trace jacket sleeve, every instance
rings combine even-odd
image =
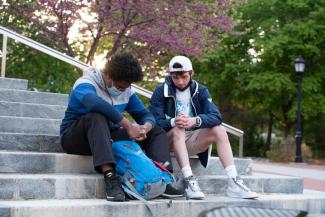
[[[212,101],[212,98],[207,88],[204,88],[201,92],[200,90],[199,101],[200,105],[203,112],[202,113],[198,115],[201,119],[202,122],[200,127],[198,128],[211,128],[211,127],[220,125],[222,122],[221,114],[217,107],[216,106]]]
[[[150,100],[150,104],[149,109],[155,118],[158,125],[163,128],[163,129],[168,130],[172,127],[170,123],[171,118],[168,118],[167,120],[165,113],[165,100],[163,93],[163,87],[162,85],[158,87],[157,87],[154,92]]]
[[[110,120],[115,123],[119,123],[123,118],[123,116],[110,104],[101,98],[97,96],[96,89],[90,84],[79,84],[73,91],[73,93],[77,100],[90,111],[96,112],[100,113],[104,115]]]
[[[155,127],[156,123],[154,116],[147,110],[141,101],[135,93],[133,94],[132,94],[127,105],[126,110],[134,119],[138,124],[145,124],[146,122],[150,122],[152,125],[152,127]]]

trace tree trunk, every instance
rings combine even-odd
[[[98,29],[96,36],[94,39],[93,44],[92,42],[91,48],[87,56],[86,63],[89,63],[91,65],[93,63],[95,54],[96,54],[97,48],[98,48],[100,39],[102,35],[103,28],[101,25]]]
[[[107,59],[105,60],[108,60],[115,54],[119,47],[121,43],[123,36],[124,36],[127,29],[128,28],[124,28],[118,35],[117,39],[114,44],[114,45],[110,51],[108,51],[105,58]]]

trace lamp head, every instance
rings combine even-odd
[[[304,59],[300,56],[301,57],[296,58],[295,63],[295,68],[296,74],[300,74],[299,75],[303,73],[305,68],[305,63]]]

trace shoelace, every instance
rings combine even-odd
[[[115,176],[109,178],[109,182],[107,184],[111,185],[110,186],[110,187],[117,186],[121,186],[122,183],[119,177]]]
[[[248,192],[250,191],[250,189],[244,185],[243,180],[239,179],[233,179],[236,185],[237,185],[241,188]]]
[[[198,187],[197,179],[193,177],[194,178],[189,179],[188,181],[190,186],[193,191],[201,191],[199,185]]]

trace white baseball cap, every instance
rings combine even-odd
[[[184,56],[176,56],[172,58],[169,64],[169,73],[178,72],[185,72],[193,70],[191,61],[190,60],[190,59]]]

